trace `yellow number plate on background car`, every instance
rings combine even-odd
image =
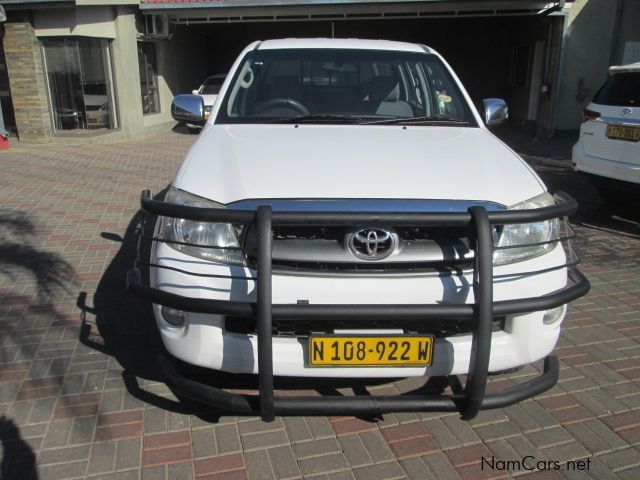
[[[626,126],[612,125],[608,125],[606,131],[606,135],[608,138],[625,140],[634,141],[640,141],[640,127]]]
[[[331,335],[327,336],[310,336],[309,341],[309,366],[427,366],[431,364],[433,345],[433,338],[426,336],[352,336]]]

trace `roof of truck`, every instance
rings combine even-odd
[[[393,41],[383,40],[359,39],[352,38],[344,39],[316,38],[287,38],[281,39],[266,40],[260,43],[257,49],[261,50],[274,49],[333,49],[357,49],[419,52],[423,53],[432,51],[429,48],[418,44]]]

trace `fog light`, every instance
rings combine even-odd
[[[180,327],[184,325],[185,321],[185,316],[183,311],[177,310],[166,306],[162,306],[161,311],[162,315],[166,322],[175,327]]]
[[[557,307],[553,309],[548,310],[544,313],[543,320],[544,325],[551,325],[557,322],[562,319],[566,310],[566,305],[562,305],[564,306]]]

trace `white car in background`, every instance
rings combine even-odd
[[[87,128],[92,129],[105,128],[109,128],[109,121],[110,117],[108,105],[108,99],[107,95],[85,94],[84,97],[85,110],[86,112]]]
[[[192,91],[192,94],[202,96],[204,103],[204,121],[208,119],[221,87],[226,77],[226,74],[216,74],[207,78],[199,88]],[[205,124],[201,124],[187,124],[188,127],[193,129],[200,128]]]
[[[550,354],[556,345],[568,302],[587,292],[589,282],[574,268],[578,260],[566,255],[561,242],[570,238],[561,219],[575,210],[577,203],[564,194],[552,195],[528,164],[487,129],[508,118],[505,101],[485,98],[482,117],[444,58],[427,46],[389,41],[345,39],[283,39],[252,43],[237,59],[206,124],[161,202],[143,191],[142,209],[157,216],[149,256],[141,254],[129,277],[129,290],[151,301],[164,346],[173,357],[192,365],[239,374],[258,374],[259,396],[243,396],[206,385],[181,374],[168,356],[158,357],[158,365],[171,387],[185,395],[228,411],[258,413],[267,421],[277,414],[370,414],[391,411],[459,411],[469,420],[481,409],[506,406],[550,389],[558,380],[559,362]],[[274,376],[350,378],[442,377],[442,395],[415,391],[413,396],[274,396]],[[487,376],[544,359],[544,372],[499,393],[485,393]],[[200,122],[204,117],[203,99],[197,95],[179,95],[171,106],[175,120]],[[465,387],[455,375],[467,375]]]
[[[593,100],[583,112],[583,121],[578,142],[574,145],[572,158],[575,170],[588,176],[590,181],[597,187],[603,199],[611,203],[624,203],[640,200],[640,62],[633,64],[609,67],[610,76],[595,96]]]

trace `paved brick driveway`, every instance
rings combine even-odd
[[[166,186],[194,136],[171,133],[113,145],[16,147],[0,156],[0,440],[2,444],[1,478],[7,480],[80,478],[211,479],[330,478],[334,479],[433,478],[495,478],[513,475],[525,478],[640,478],[640,255],[640,216],[637,209],[609,211],[601,204],[592,189],[566,169],[566,161],[542,157],[528,157],[553,188],[565,188],[582,202],[582,211],[573,220],[581,237],[578,244],[585,260],[583,268],[594,285],[589,296],[573,304],[557,353],[563,359],[560,384],[546,395],[503,410],[482,413],[468,424],[453,414],[390,414],[377,421],[349,418],[285,418],[266,424],[253,417],[222,417],[195,405],[179,404],[158,377],[150,360],[160,344],[146,306],[124,292],[124,274],[131,259],[139,193],[144,187],[159,191]],[[589,459],[589,470],[557,473],[481,469],[480,458],[494,455],[497,460],[552,460]],[[396,392],[411,388],[411,380],[374,388]],[[531,366],[498,384],[503,386],[536,372]]]

